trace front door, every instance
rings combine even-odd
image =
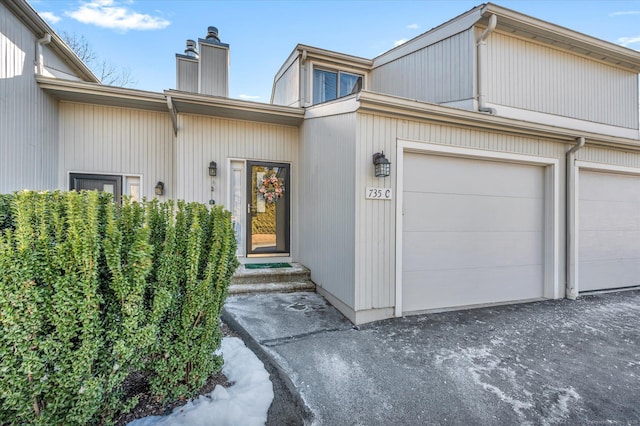
[[[247,166],[247,222],[246,243],[247,255],[256,257],[277,255],[282,256],[290,256],[290,164],[248,161]]]

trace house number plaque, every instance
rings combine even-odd
[[[365,199],[384,200],[392,200],[392,188],[381,188],[367,187],[366,192]]]

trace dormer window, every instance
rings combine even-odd
[[[316,104],[336,99],[359,91],[362,87],[362,76],[342,71],[314,68],[313,79],[313,103]]]

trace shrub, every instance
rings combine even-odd
[[[212,355],[220,343],[219,316],[231,276],[236,268],[235,243],[229,215],[220,208],[209,210],[201,204],[179,202],[175,210],[173,202],[125,203],[118,209],[107,195],[94,192],[42,193],[24,191],[11,196],[0,196],[0,401],[0,419],[9,424],[86,424],[107,423],[136,404],[135,400],[125,401],[122,383],[132,372],[141,372],[149,378],[154,394],[162,400],[193,395],[208,377],[219,370],[222,361]]]

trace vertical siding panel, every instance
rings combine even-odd
[[[371,90],[411,99],[438,103],[470,99],[474,96],[472,82],[474,75],[473,67],[460,66],[472,62],[473,48],[472,28],[391,62],[375,68],[371,74]]]
[[[306,172],[298,175],[300,183],[300,193],[299,215],[305,218],[305,226],[301,228],[298,240],[300,247],[300,261],[311,269],[313,281],[326,291],[339,299],[351,309],[355,309],[357,291],[354,287],[355,278],[355,253],[366,253],[367,247],[353,238],[357,234],[358,212],[355,201],[360,191],[355,192],[354,169],[360,167],[356,164],[355,125],[355,113],[350,113],[306,120],[302,127],[302,133],[300,143],[300,168]]]
[[[61,189],[68,189],[67,177],[69,172],[78,171],[142,176],[141,196],[153,197],[153,188],[158,180],[165,182],[166,198],[173,198],[177,192],[173,179],[173,169],[171,164],[174,160],[174,156],[166,154],[172,151],[173,138],[172,127],[168,114],[161,112],[131,110],[131,109],[61,102],[60,107],[60,172],[59,176]]]
[[[637,113],[638,101],[638,82],[637,73],[631,72],[531,41],[527,41],[496,31],[491,36],[488,42],[490,59],[488,63],[489,86],[488,99],[490,103],[622,127],[636,129],[640,126]]]

